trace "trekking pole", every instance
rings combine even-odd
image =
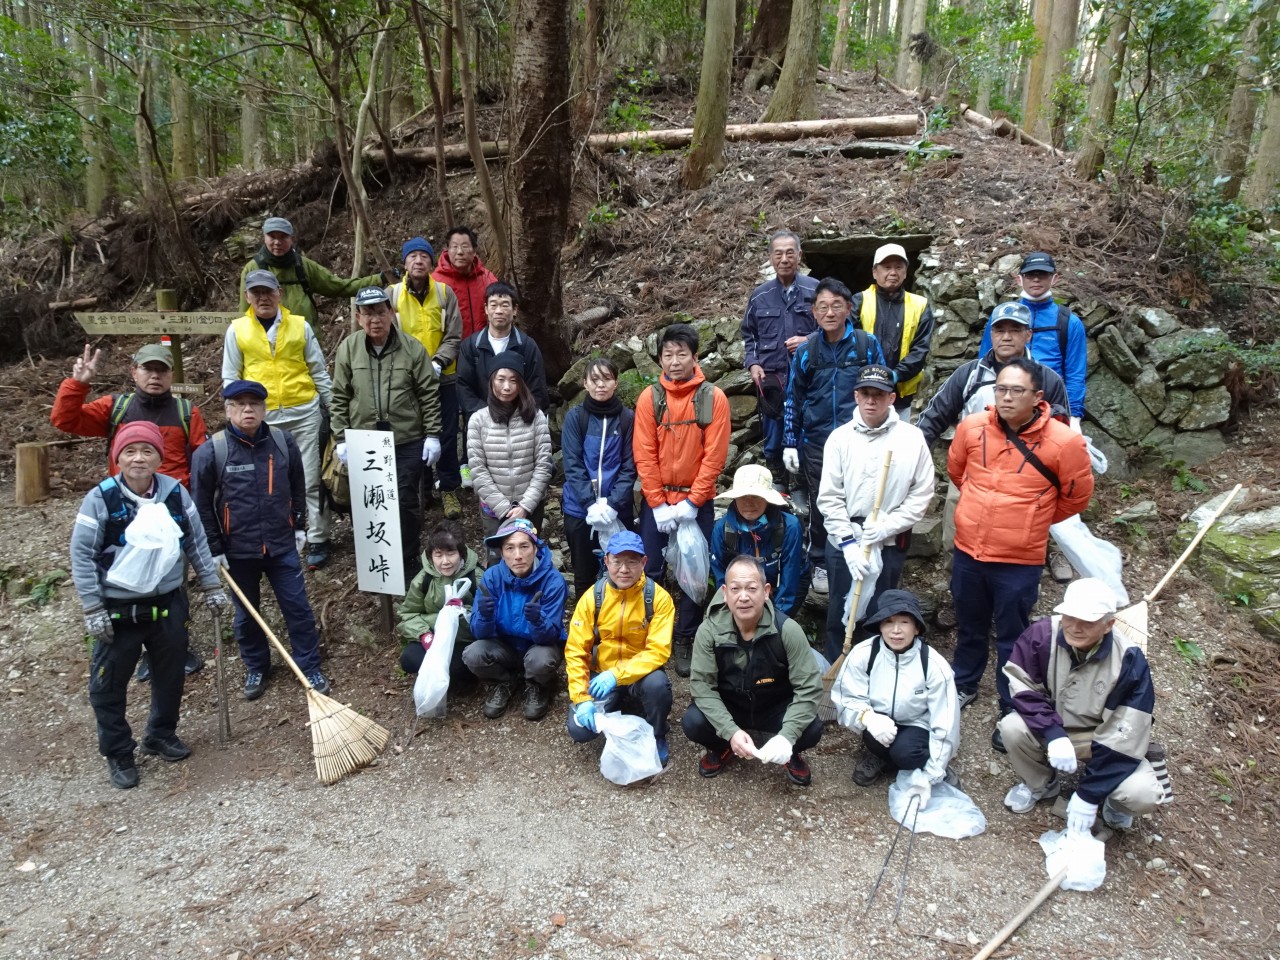
[[[915,831],[915,825],[919,812],[919,797],[913,794],[908,800],[907,806],[894,837],[879,874],[866,900],[862,917],[866,917],[874,900],[895,851],[897,843],[906,824],[907,815],[915,804],[915,815],[912,820],[911,837],[900,880],[897,907],[893,918],[896,922],[901,906],[906,880],[907,872]]]
[[[215,686],[217,698],[218,726],[219,745],[225,745],[230,741],[231,732],[223,650],[224,635],[222,629],[220,613],[213,611],[215,675]]]

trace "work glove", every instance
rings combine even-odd
[[[674,516],[674,507],[664,503],[653,509],[652,511],[657,529],[664,534],[668,534],[674,531],[678,522]]]
[[[605,498],[599,498],[587,509],[586,518],[589,525],[600,527],[607,527],[617,519],[617,512],[610,506]]]
[[[230,602],[226,594],[221,589],[213,589],[205,592],[203,600],[206,607],[211,611],[215,613],[220,613],[230,607]]]
[[[685,499],[674,505],[673,510],[673,514],[677,523],[690,522],[695,522],[698,515],[698,509],[689,499]]]
[[[896,532],[890,532],[887,522],[878,520],[874,521],[868,520],[862,527],[860,540],[865,546],[883,542],[897,536]]]
[[[114,639],[113,625],[109,614],[103,607],[99,606],[84,611],[84,620],[86,633],[97,641],[109,645]]]
[[[1069,738],[1065,736],[1060,736],[1049,741],[1047,745],[1047,755],[1049,762],[1053,768],[1061,772],[1069,774],[1075,772],[1077,765],[1077,759],[1074,747]]]
[[[392,267],[382,271],[381,276],[384,286],[388,286],[397,282],[401,279],[402,273],[398,268]]]
[[[496,610],[497,604],[496,599],[490,594],[486,592],[482,592],[475,602],[474,612],[480,615],[484,620],[494,620],[496,616]]]
[[[525,618],[531,625],[536,625],[541,624],[542,614],[541,602],[530,600],[525,603],[523,610]]]
[[[793,752],[793,744],[779,733],[773,737],[757,750],[757,756],[763,762],[768,763],[785,764],[791,759]]]
[[[869,735],[887,749],[895,740],[898,730],[897,724],[888,716],[868,709],[863,715],[862,722]]]
[[[575,705],[574,710],[574,716],[575,720],[579,726],[594,733],[598,733],[596,722],[596,707],[593,701],[588,700]]]
[[[340,462],[347,465],[347,446],[344,441],[343,443],[338,443],[335,448],[335,455]]]
[[[419,641],[425,650],[430,648],[434,638],[433,632],[429,631],[420,635]]]
[[[928,805],[931,795],[932,788],[927,777],[922,770],[917,769],[911,773],[908,785],[904,791],[904,798],[907,802],[909,810],[912,797],[918,797],[917,813]]]
[[[295,546],[296,550],[300,553],[305,549],[307,541],[305,531],[299,530],[294,532]]]
[[[431,365],[434,375],[437,379],[441,378],[443,369],[440,363],[432,359]]]
[[[225,554],[212,555],[212,560],[216,568],[220,568],[229,569],[229,563]]]
[[[799,453],[797,448],[788,447],[784,449],[782,461],[785,469],[792,474],[798,474],[800,470]]]
[[[1067,813],[1068,829],[1069,833],[1090,833],[1095,822],[1098,809],[1098,805],[1087,802],[1076,792],[1072,796],[1068,804]]]
[[[433,467],[439,460],[441,453],[441,444],[438,438],[432,437],[425,437],[423,446],[422,459],[428,467]]]
[[[606,670],[593,677],[589,684],[589,692],[594,700],[604,700],[616,689],[618,682],[615,673],[611,670]]]
[[[1077,433],[1082,433],[1081,422],[1081,418],[1073,416],[1069,418],[1069,425],[1071,429]]]
[[[846,564],[854,581],[860,581],[864,579],[870,570],[870,562],[864,555],[864,551],[860,542],[847,543],[841,547]]]

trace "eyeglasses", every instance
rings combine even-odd
[[[847,305],[840,302],[829,304],[813,304],[812,311],[815,316],[832,315],[840,313],[842,310],[847,309]]]
[[[1012,386],[998,385],[994,387],[994,392],[997,396],[1020,397],[1029,392],[1029,388],[1018,386]]]
[[[606,558],[608,564],[612,567],[621,570],[628,570],[642,567],[644,562],[643,558],[625,559],[618,555],[609,554]]]
[[[265,401],[261,400],[240,401],[236,400],[228,400],[225,405],[232,410],[241,410],[264,409],[266,405]]]

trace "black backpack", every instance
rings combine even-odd
[[[869,677],[872,669],[881,648],[882,642],[881,636],[874,636],[867,666],[867,673]],[[929,646],[922,641],[921,646],[921,662],[923,677],[927,682],[928,672],[928,662]]]
[[[770,504],[766,509],[767,524],[770,530],[770,559],[779,556],[785,539],[785,520],[783,508]],[[727,518],[723,530],[722,553],[727,564],[729,559],[739,554],[740,532],[731,528]]]
[[[104,530],[104,545],[124,546],[124,533],[132,519],[128,506],[115,476],[101,481],[98,487],[108,512],[108,518]],[[190,531],[189,521],[183,508],[181,484],[176,483],[163,502],[181,531],[183,545]]]

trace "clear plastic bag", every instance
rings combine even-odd
[[[911,812],[917,833],[928,832],[948,839],[962,839],[979,835],[986,830],[985,816],[970,797],[962,791],[944,782],[940,782],[932,787],[929,803],[916,814],[913,803]],[[904,823],[908,802],[904,792],[910,784],[912,771],[900,771],[895,781],[889,788],[888,799],[890,814],[897,823]],[[912,824],[909,818],[904,824],[910,829]]]
[[[1122,581],[1123,561],[1121,551],[1116,546],[1092,533],[1079,516],[1075,515],[1050,527],[1050,532],[1055,542],[1076,571],[1083,577],[1097,578],[1107,584],[1115,594],[1120,606],[1128,605],[1129,599]]]
[[[641,717],[617,712],[601,713],[597,712],[597,729],[606,736],[600,762],[600,771],[605,778],[616,785],[624,786],[661,773],[662,765],[658,755],[654,731],[648,722]]]
[[[116,551],[111,567],[106,576],[106,583],[139,594],[153,593],[167,572],[173,568],[181,553],[181,530],[163,503],[148,503],[140,506],[134,518],[127,526],[124,534],[125,544]]]
[[[1048,831],[1040,836],[1039,842],[1046,855],[1046,873],[1052,878],[1065,868],[1068,874],[1062,884],[1063,889],[1091,892],[1103,884],[1106,876],[1105,844],[1087,832]]]
[[[445,716],[447,708],[447,695],[450,679],[450,666],[457,635],[459,622],[465,615],[464,600],[472,585],[471,579],[463,578],[445,588],[446,603],[437,616],[434,630],[415,681],[413,692],[416,716],[436,718]]]
[[[664,551],[664,558],[674,571],[678,583],[685,594],[699,604],[704,602],[707,592],[710,569],[709,546],[696,521],[683,521],[678,524],[675,534],[669,538],[668,544]]]

